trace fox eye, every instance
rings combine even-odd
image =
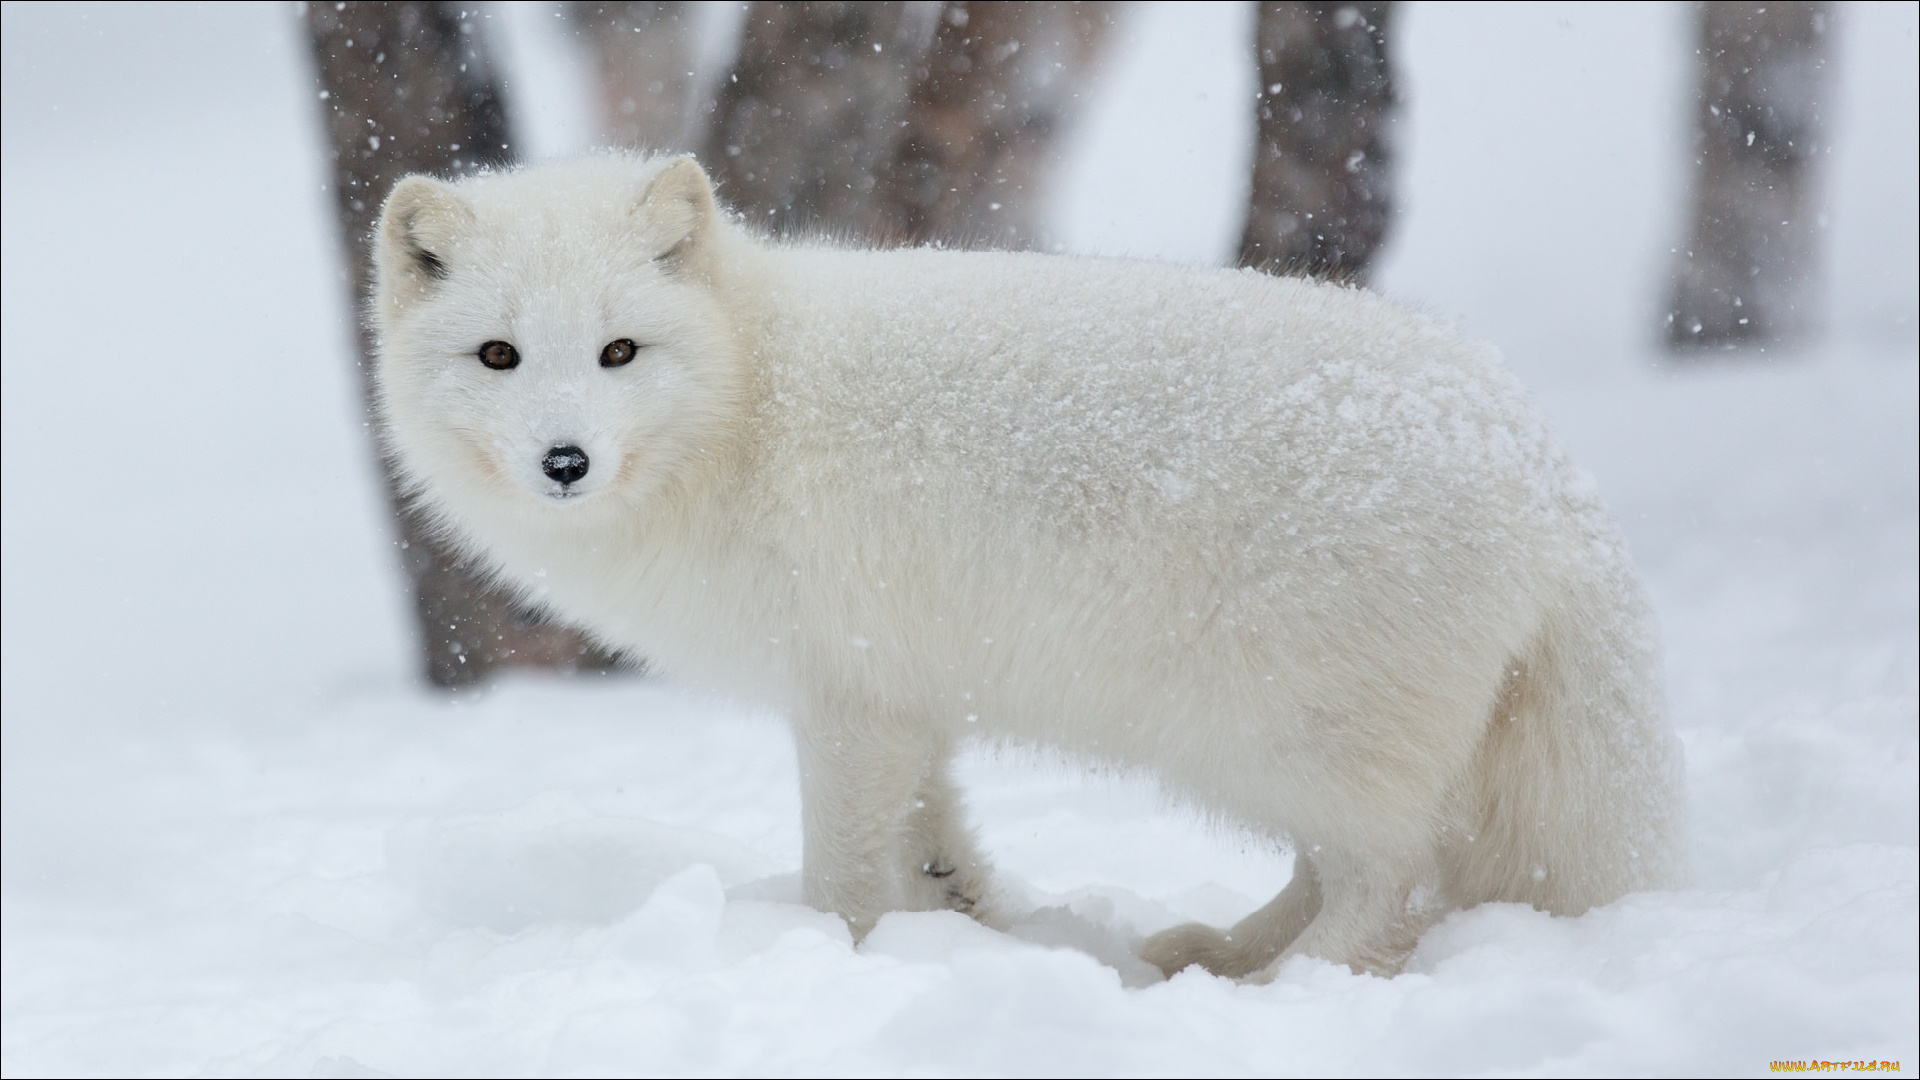
[[[513,345],[503,341],[495,340],[484,343],[479,349],[477,355],[482,364],[493,370],[508,370],[518,366],[520,360],[519,354]]]
[[[610,368],[622,366],[632,361],[637,354],[638,345],[630,339],[620,339],[607,344],[600,353],[599,362],[602,367]]]

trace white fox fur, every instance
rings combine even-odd
[[[388,198],[377,237],[378,388],[392,452],[416,494],[455,540],[526,594],[674,677],[763,701],[792,715],[804,805],[804,898],[864,931],[888,909],[956,908],[995,921],[989,873],[967,830],[948,768],[956,744],[973,736],[1051,747],[1090,761],[1151,769],[1172,794],[1295,846],[1296,877],[1278,899],[1228,932],[1185,926],[1150,939],[1143,954],[1156,965],[1264,977],[1295,953],[1390,973],[1446,910],[1495,900],[1571,914],[1682,874],[1678,753],[1662,713],[1658,654],[1647,606],[1614,527],[1492,351],[1359,289],[1234,271],[1041,255],[772,244],[726,218],[692,159],[602,157],[446,183],[410,176]],[[554,446],[584,450],[588,474],[563,486],[542,471]],[[520,366],[492,371],[476,358],[487,341],[512,343]],[[601,367],[602,346],[624,338],[640,346],[631,364]]]

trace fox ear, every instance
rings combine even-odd
[[[471,208],[451,185],[423,175],[409,175],[397,183],[384,204],[376,231],[375,257],[382,292],[397,302],[420,297],[448,274],[446,259],[475,219]]]
[[[650,180],[633,213],[659,258],[682,262],[702,252],[718,211],[709,177],[691,156],[680,156],[667,164]]]

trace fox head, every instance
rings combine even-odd
[[[454,182],[410,175],[395,186],[383,207],[375,238],[376,282],[373,317],[379,340],[375,384],[390,451],[411,491],[443,515],[473,527],[482,519],[590,520],[658,506],[676,484],[720,447],[734,390],[733,341],[714,278],[721,221],[707,176],[691,158],[639,159],[610,156]]]

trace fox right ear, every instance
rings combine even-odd
[[[448,273],[447,263],[462,234],[473,225],[474,213],[453,186],[423,175],[409,175],[397,183],[384,204],[376,231],[375,258],[383,292],[399,302],[420,297]]]

